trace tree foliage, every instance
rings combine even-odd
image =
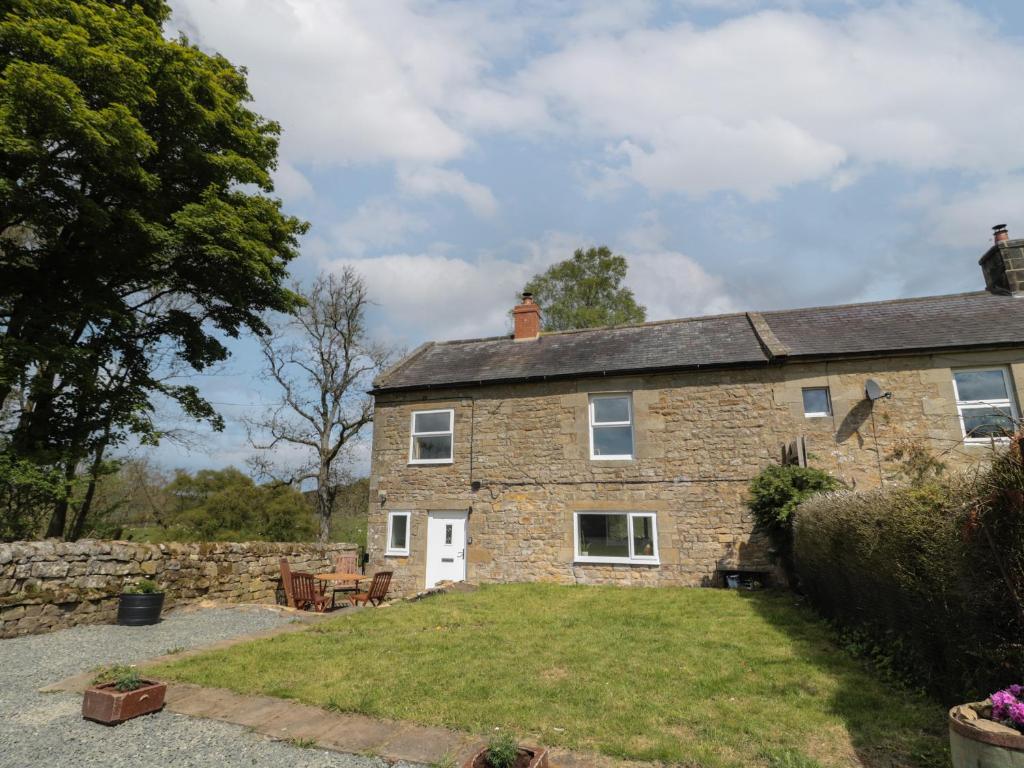
[[[209,541],[244,541],[248,540],[297,541],[312,539],[315,528],[310,506],[300,493],[289,486],[277,484],[256,485],[250,477],[231,467],[221,470],[201,470],[193,475],[179,470],[165,491],[173,498],[174,507],[167,522],[173,528],[179,529],[181,538]]]
[[[751,483],[748,504],[757,522],[769,530],[786,528],[800,503],[814,495],[842,487],[841,482],[826,472],[810,467],[770,465],[760,472]]]
[[[748,505],[752,512],[756,522],[767,531],[775,550],[775,558],[792,586],[798,586],[793,558],[793,519],[799,505],[814,496],[843,487],[842,482],[825,472],[815,468],[790,465],[769,465],[752,480],[749,489]]]
[[[523,289],[533,294],[542,311],[544,330],[551,331],[640,323],[646,319],[646,309],[637,303],[631,290],[622,285],[628,270],[627,260],[622,255],[616,255],[606,246],[575,250],[572,258],[554,265],[544,272],[533,277]]]
[[[183,39],[168,39],[161,28],[170,11],[162,0],[9,0],[0,6],[0,408],[9,417],[0,425],[12,463],[29,461],[64,474],[65,488],[52,496],[51,535],[68,534],[67,500],[71,483],[81,474],[96,480],[106,452],[132,434],[152,443],[162,436],[154,417],[153,397],[170,398],[189,416],[221,426],[220,418],[193,386],[181,384],[169,369],[201,370],[228,357],[224,341],[247,330],[265,334],[264,311],[293,311],[300,299],[283,285],[305,223],[285,214],[271,194],[280,127],[252,111],[244,72],[219,55],[207,54]]]

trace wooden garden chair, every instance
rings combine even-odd
[[[326,611],[331,601],[329,597],[318,589],[313,574],[301,572],[292,572],[291,577],[292,589],[296,607],[307,610],[311,609],[317,612],[322,612]]]
[[[336,556],[333,563],[335,573],[358,573],[357,552],[345,552]],[[334,585],[332,594],[332,605],[335,596],[339,593],[353,593],[358,592],[358,582],[345,584]]]
[[[292,584],[292,576],[289,563],[286,558],[280,558],[279,562],[282,584],[285,595],[286,605],[291,608],[295,608],[296,606]]]
[[[385,600],[392,576],[392,572],[387,571],[374,574],[371,584],[367,592],[350,594],[349,599],[353,606],[361,603],[365,605],[368,603],[378,606]]]

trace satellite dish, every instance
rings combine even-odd
[[[873,401],[884,398],[892,398],[892,392],[884,391],[882,388],[874,379],[868,379],[865,383],[865,395],[868,400]]]

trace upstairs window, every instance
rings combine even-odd
[[[590,429],[591,459],[612,460],[628,460],[633,458],[633,430],[631,396],[617,393],[616,395],[595,395],[590,398]]]
[[[1017,406],[1014,400],[1010,373],[1006,368],[994,367],[954,371],[954,386],[963,434],[967,443],[987,443],[994,439],[1005,439],[1014,432],[1018,416]]]
[[[405,556],[409,555],[409,534],[411,513],[404,511],[396,511],[388,514],[387,540],[386,555],[394,555]]]
[[[832,415],[829,387],[809,387],[802,390],[804,414],[807,418],[816,417],[826,417]]]
[[[453,431],[454,411],[450,409],[418,411],[412,414],[410,450],[410,464],[428,464],[451,463],[453,454]]]

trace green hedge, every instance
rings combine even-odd
[[[889,663],[943,701],[953,703],[983,696],[1024,678],[1024,609],[1019,598],[1024,594],[1024,472],[1017,448],[998,457],[991,468],[974,477],[935,479],[909,487],[893,487],[860,493],[840,492],[815,497],[801,504],[794,521],[794,563],[802,590],[818,611],[867,644],[875,657]]]

